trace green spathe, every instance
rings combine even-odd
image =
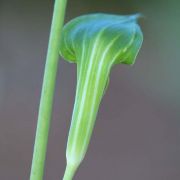
[[[60,53],[63,58],[71,62],[77,63],[77,84],[75,101],[71,124],[68,140],[66,155],[67,161],[67,168],[64,176],[64,180],[70,180],[83,159],[87,150],[90,139],[101,100],[107,85],[111,68],[113,65],[121,63],[126,64],[133,64],[141,46],[143,38],[142,33],[136,21],[140,15],[123,16],[106,14],[91,14],[87,15],[81,16],[72,20],[64,26],[60,43]]]
[[[95,45],[95,42],[98,43],[98,48],[96,53],[99,53],[101,57],[103,53],[108,46],[111,42],[111,45],[108,50],[111,61],[116,55],[115,59],[114,64],[121,63],[129,64],[133,64],[140,48],[142,43],[143,38],[142,33],[137,23],[137,19],[142,15],[137,14],[124,16],[117,15],[103,14],[99,13],[97,14],[83,15],[72,20],[64,26],[62,39],[61,40],[60,54],[67,60],[71,62],[75,62],[79,61],[81,55],[83,50],[88,51]]]

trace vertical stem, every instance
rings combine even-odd
[[[72,180],[76,171],[78,167],[79,166],[72,165],[68,163],[66,167],[65,173],[63,179],[64,180]]]
[[[54,10],[52,22],[49,42],[47,55],[45,68],[44,77],[41,96],[39,111],[37,127],[36,134],[32,164],[30,178],[30,180],[42,180],[43,178],[44,166],[45,162],[47,145],[48,139],[49,130],[52,108],[54,91],[56,78],[58,62],[59,47],[60,39],[61,32],[64,20],[64,16],[66,7],[66,4],[67,0],[56,0],[54,6]]]

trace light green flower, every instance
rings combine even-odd
[[[139,16],[139,14],[127,16],[104,14],[92,14],[88,15],[84,15],[74,19],[65,25],[63,29],[60,48],[60,54],[64,59],[77,64],[77,82],[76,95],[70,130],[68,140],[66,156],[67,158],[67,166],[64,178],[64,180],[71,180],[76,170],[82,161],[87,150],[94,125],[99,106],[108,82],[110,71],[113,65],[118,64],[133,64],[143,41],[143,37],[140,28],[136,22]]]

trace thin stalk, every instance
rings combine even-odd
[[[72,180],[76,171],[78,167],[79,166],[73,165],[72,166],[69,162],[66,167],[65,173],[63,179],[64,180]]]
[[[50,36],[47,54],[45,69],[43,83],[40,103],[38,119],[36,134],[34,149],[32,164],[30,178],[30,180],[42,180],[43,178],[45,162],[48,137],[49,132],[50,122],[52,111],[53,98],[55,86],[56,76],[57,72],[60,41],[60,39],[62,28],[64,22],[64,18],[67,0],[56,0],[54,6],[54,11],[52,21]]]

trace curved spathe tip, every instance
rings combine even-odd
[[[90,51],[85,55],[91,54],[91,52],[96,53],[96,57],[106,52],[106,57],[109,57],[109,61],[114,61],[108,63],[116,64],[120,63],[129,64],[133,64],[140,48],[142,43],[142,33],[139,26],[138,27],[137,20],[143,15],[139,13],[131,15],[116,15],[100,13],[90,14],[81,16],[76,18],[72,20],[63,27],[62,37],[60,45],[60,53],[62,57],[66,60],[73,62],[78,62],[85,51]],[[94,47],[96,44],[96,52],[94,52]]]

